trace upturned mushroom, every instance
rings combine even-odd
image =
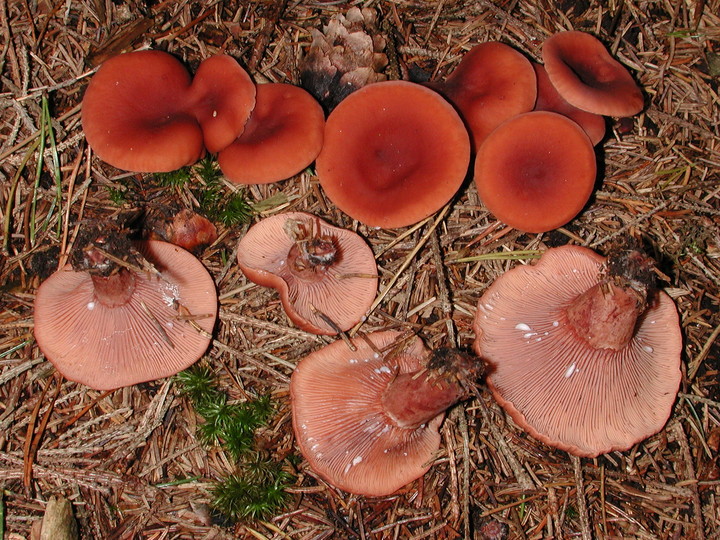
[[[316,169],[320,183],[328,197],[345,213],[369,226],[392,228],[414,224],[437,211],[455,195],[467,175],[470,157],[469,135],[461,119],[450,104],[437,93],[420,85],[404,81],[391,81],[370,84],[352,93],[335,108],[327,120],[323,147],[316,161]]]
[[[611,56],[600,40],[588,33],[577,31],[558,32],[544,41],[542,48],[542,56],[546,70],[550,80],[560,95],[573,106],[592,113],[609,116],[620,117],[631,116],[640,112],[645,104],[642,92],[627,69]]]
[[[91,80],[84,95],[82,105],[82,124],[87,142],[100,159],[120,169],[139,172],[168,172],[196,162],[204,154],[203,134],[194,116],[187,111],[187,101],[192,77],[181,62],[166,52],[148,50],[126,53],[112,58],[103,63]]]
[[[498,126],[513,116],[533,110],[536,99],[537,91],[535,75],[530,61],[519,52],[508,45],[500,42],[492,41],[477,45],[465,54],[458,65],[445,81],[428,83],[427,85],[440,93],[457,107],[470,132],[474,150],[478,148],[489,134]]]
[[[257,86],[255,106],[241,134],[218,154],[218,163],[225,176],[233,182],[244,184],[262,184],[284,180],[300,172],[314,161],[322,148],[325,119],[321,106],[307,91],[293,85],[277,83],[268,83]]]
[[[129,256],[122,259],[109,253],[111,243],[117,242],[117,236],[100,234],[73,256],[73,264],[60,269],[41,284],[34,300],[34,334],[39,347],[45,356],[66,378],[99,390],[109,390],[173,375],[192,364],[203,355],[209,345],[217,311],[217,296],[213,280],[199,261],[188,252],[174,245],[160,241],[135,242],[124,247]]]
[[[469,395],[469,386],[480,373],[483,365],[478,360],[457,351],[444,349],[431,354],[416,336],[404,341],[400,332],[384,331],[351,340],[356,350],[351,350],[344,342],[338,341],[319,350],[302,359],[293,373],[290,386],[294,430],[298,446],[312,469],[331,485],[348,492],[371,496],[384,496],[394,492],[428,472],[440,444],[439,428],[446,410]]]
[[[476,352],[488,363],[487,382],[494,396],[518,425],[540,441],[579,456],[591,457],[617,450],[625,450],[661,430],[669,417],[681,381],[680,360],[682,341],[677,311],[671,297],[651,286],[651,261],[634,250],[619,252],[618,256],[606,259],[589,249],[575,246],[565,246],[547,250],[537,265],[517,267],[498,278],[480,298],[474,323]]]
[[[285,313],[301,329],[312,333],[331,335],[348,330],[363,319],[376,296],[378,279],[377,268],[373,252],[364,240],[352,231],[333,226],[313,215],[302,212],[289,212],[265,218],[254,225],[240,241],[238,247],[238,264],[247,278],[258,284],[276,289],[279,293]]]
[[[509,119],[491,133],[478,150],[475,163],[474,178],[480,198],[489,211],[506,224],[522,231],[536,233],[545,232],[566,224],[578,214],[589,200],[596,178],[596,159],[592,143],[580,126],[566,117],[553,112],[537,111],[522,114]]]

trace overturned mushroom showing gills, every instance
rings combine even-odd
[[[159,241],[135,242],[136,248],[157,271],[139,271],[120,266],[106,276],[75,270],[69,265],[55,273],[42,283],[37,292],[34,305],[34,332],[38,345],[45,356],[65,377],[99,390],[109,390],[173,375],[189,366],[202,356],[209,344],[217,310],[217,296],[213,280],[199,261],[188,252],[174,245]]]
[[[257,86],[256,104],[240,136],[218,154],[218,164],[227,178],[236,183],[249,184],[262,184],[284,180],[302,171],[314,161],[322,147],[325,118],[321,106],[310,94],[301,88],[289,84],[270,83]]]
[[[479,149],[476,157],[474,177],[480,198],[490,212],[506,224],[526,232],[540,233],[554,229],[567,223],[579,213],[590,198],[596,177],[596,159],[592,143],[580,126],[573,121],[557,113],[539,111],[518,115],[505,122],[489,135]]]
[[[462,121],[451,105],[437,93],[420,85],[403,81],[373,83],[354,92],[338,105],[329,116],[326,125],[324,145],[315,163],[319,180],[327,196],[344,212],[369,226],[392,228],[414,224],[438,210],[455,195],[467,174],[470,156],[469,136]]]
[[[298,446],[313,470],[322,478],[337,488],[353,493],[371,496],[382,496],[390,494],[423,475],[429,469],[440,442],[439,428],[444,416],[444,411],[468,395],[465,383],[478,376],[481,362],[455,350],[443,350],[430,361],[431,354],[416,336],[403,343],[400,332],[385,331],[368,334],[367,339],[356,338],[351,341],[357,350],[352,351],[345,342],[338,341],[311,354],[302,360],[292,375],[290,387],[294,429]]]
[[[516,267],[498,278],[481,297],[474,324],[476,352],[488,362],[488,384],[495,397],[519,426],[541,441],[579,456],[591,457],[617,450],[625,450],[661,430],[669,417],[680,383],[680,358],[682,342],[677,310],[671,298],[662,291],[648,289],[649,260],[635,251],[608,260],[585,247],[565,246],[548,250],[537,265]]]
[[[570,104],[580,109],[597,114],[618,117],[626,117],[639,113],[645,104],[642,92],[627,69],[610,55],[606,48],[595,36],[579,31],[567,31],[554,34],[543,43],[542,56],[548,76],[558,93]]]
[[[477,45],[464,55],[460,63],[445,81],[428,83],[428,86],[439,92],[457,107],[470,132],[475,151],[485,139],[498,125],[515,115],[531,111],[535,103],[537,93],[535,75],[530,61],[519,52],[504,43],[491,41]]]
[[[352,231],[332,226],[315,216],[301,212],[289,212],[266,218],[254,225],[240,241],[238,248],[238,264],[247,278],[258,284],[276,289],[280,293],[282,304],[289,318],[301,329],[312,333],[331,335],[348,330],[363,318],[376,296],[378,279],[376,262],[372,250],[361,237]]]
[[[82,124],[87,142],[100,159],[120,169],[139,172],[168,172],[196,162],[204,154],[203,135],[197,121],[185,108],[191,82],[190,74],[176,58],[165,52],[148,50],[122,54],[104,62],[90,82],[83,98],[82,109]]]

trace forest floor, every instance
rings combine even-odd
[[[145,2],[0,0],[0,214],[5,252],[0,258],[0,494],[6,539],[26,538],[53,495],[71,500],[83,538],[473,538],[484,524],[505,523],[510,538],[720,538],[720,349],[717,344],[720,273],[720,1],[616,0],[610,2],[527,0],[367,0],[363,2],[187,0]],[[596,35],[635,77],[647,98],[643,112],[628,120],[609,120],[606,138],[596,147],[600,171],[597,188],[584,211],[566,226],[544,234],[528,234],[503,226],[482,204],[470,179],[446,209],[413,227],[377,230],[352,221],[325,198],[312,167],[288,181],[245,188],[246,200],[266,206],[246,224],[229,227],[217,222],[220,238],[198,256],[217,284],[220,302],[217,330],[204,362],[231,400],[270,395],[275,408],[269,423],[257,433],[256,444],[292,474],[286,506],[272,516],[231,525],[211,520],[207,510],[214,483],[233,472],[233,464],[221,447],[203,445],[195,430],[202,420],[171,378],[102,393],[63,379],[45,359],[33,339],[33,299],[38,286],[71,251],[81,220],[117,220],[146,203],[198,205],[191,184],[161,187],[154,175],[127,174],[100,161],[85,142],[80,119],[83,92],[99,63],[123,51],[149,48],[169,51],[193,70],[208,56],[223,52],[239,59],[256,82],[299,83],[299,67],[312,39],[310,33],[353,5],[371,9],[377,14],[377,31],[385,38],[389,78],[445,78],[474,44],[498,39],[539,62],[542,42],[556,32],[576,28]],[[617,239],[634,238],[650,249],[664,278],[659,284],[677,303],[684,338],[680,392],[665,429],[627,451],[580,459],[540,443],[515,426],[483,386],[478,397],[452,409],[443,424],[441,450],[428,474],[389,497],[358,497],[332,488],[312,473],[294,445],[288,386],[293,367],[310,352],[335,339],[301,332],[287,320],[275,291],[249,283],[235,263],[238,242],[254,219],[283,210],[307,211],[364,235],[376,255],[383,298],[361,327],[364,332],[389,328],[413,329],[431,347],[451,344],[470,349],[477,301],[491,283],[510,268],[533,261],[521,254],[564,244],[584,245],[604,254]],[[487,260],[454,261],[488,253]],[[238,188],[226,182],[226,193]]]

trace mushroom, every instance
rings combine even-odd
[[[196,162],[204,153],[203,134],[194,117],[186,111],[186,100],[191,82],[190,74],[176,58],[165,52],[148,50],[122,54],[104,62],[90,82],[84,95],[82,105],[82,125],[88,144],[101,159],[120,169],[139,172],[168,172]]]
[[[249,184],[262,184],[284,180],[298,173],[313,162],[321,150],[325,123],[324,113],[318,102],[307,92],[301,88],[289,84],[269,83],[257,86],[256,105],[241,135],[218,154],[218,164],[227,178],[236,183]]]
[[[38,287],[34,303],[34,334],[39,347],[45,356],[66,378],[99,390],[109,390],[173,375],[192,364],[203,355],[209,344],[217,310],[217,297],[213,280],[200,262],[188,252],[172,244],[150,240],[133,244],[146,268],[142,270],[113,256],[109,258],[101,247],[105,241],[101,238],[81,253],[75,269],[69,264],[52,275]]]
[[[216,153],[228,146],[241,134],[255,104],[256,88],[251,78],[232,56],[224,55],[215,55],[207,58],[201,62],[193,78],[188,97],[188,109],[196,118],[202,128],[205,146],[209,152]]]
[[[585,132],[573,121],[557,113],[540,111],[521,114],[506,121],[488,136],[477,152],[474,176],[480,198],[490,212],[506,224],[522,231],[536,233],[548,231],[564,225],[577,215],[590,198],[596,177],[596,160],[592,143]]]
[[[469,395],[466,384],[479,374],[482,363],[458,351],[443,349],[431,355],[417,336],[403,342],[401,331],[382,331],[352,339],[353,351],[342,340],[330,344],[302,359],[292,374],[290,388],[294,430],[298,446],[312,469],[331,485],[348,492],[371,496],[388,495],[423,475],[430,467],[440,444],[439,430],[445,410]]]
[[[510,46],[500,42],[492,41],[477,45],[465,54],[456,68],[444,82],[432,82],[426,84],[440,93],[456,106],[470,130],[473,148],[477,149],[488,135],[500,124],[513,116],[532,110],[536,99],[536,84],[535,75],[530,61]]]
[[[335,108],[327,120],[323,147],[316,161],[316,168],[320,183],[328,197],[344,212],[367,225],[390,228],[414,224],[438,210],[454,196],[467,174],[470,156],[469,136],[462,121],[451,105],[435,92],[420,85],[404,81],[390,81],[370,84],[352,93]]]
[[[644,103],[642,92],[626,68],[612,57],[602,43],[595,36],[579,31],[568,31],[555,34],[547,39],[542,45],[542,56],[548,76],[558,92],[567,102],[580,109],[597,114],[609,116],[622,117],[632,116],[642,110]]]
[[[538,111],[549,111],[561,114],[569,118],[579,124],[589,137],[593,145],[597,145],[603,139],[606,129],[605,118],[601,115],[596,114],[581,110],[568,103],[557,91],[550,81],[544,66],[537,63],[533,63],[533,67],[536,73],[537,83],[537,99],[533,110]]]
[[[519,426],[541,441],[579,456],[591,457],[616,450],[625,450],[662,429],[670,414],[681,381],[680,362],[682,342],[676,306],[666,293],[652,289],[650,260],[631,250],[606,259],[586,247],[564,246],[547,250],[537,265],[516,267],[500,277],[482,294],[474,322],[475,350],[488,364],[487,382],[494,396]]]
[[[258,284],[276,289],[280,294],[283,307],[289,318],[302,330],[318,334],[332,335],[349,329],[362,320],[375,297],[378,283],[377,268],[372,250],[359,235],[351,231],[333,226],[313,215],[302,212],[289,212],[265,218],[254,225],[240,241],[238,247],[238,264],[247,278]]]

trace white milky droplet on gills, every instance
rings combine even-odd
[[[567,369],[565,373],[565,378],[568,378],[578,371],[579,371],[577,368],[576,363],[572,363]]]
[[[523,323],[518,323],[515,327],[515,329],[522,331],[530,331],[531,329],[527,324]]]
[[[93,310],[95,306],[95,302],[89,302],[87,305],[87,309],[89,310]]]
[[[645,352],[649,353],[653,353],[654,351],[654,350],[651,346],[645,345],[642,346],[642,347]]]

